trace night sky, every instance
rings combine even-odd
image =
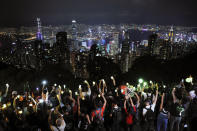
[[[197,26],[197,0],[5,0],[4,2],[0,1],[0,13],[1,11],[0,19],[0,27],[11,26],[30,26],[35,25],[35,21],[36,17],[40,17],[44,25],[50,25],[71,24],[71,20],[75,19],[81,23],[90,24],[104,24],[102,23],[111,24],[127,23],[146,24],[162,24],[167,25],[167,24],[191,26]]]

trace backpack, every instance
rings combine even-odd
[[[64,116],[64,118],[66,125],[65,129],[68,130],[72,130],[74,127],[74,119],[70,116]]]
[[[120,107],[116,108],[118,109],[113,109],[112,118],[114,123],[115,122],[120,122],[122,119],[122,112]]]
[[[80,129],[87,130],[88,128],[88,123],[86,119],[85,118],[81,118],[81,119],[78,124],[78,128]]]
[[[102,116],[101,115],[102,111],[103,110],[99,109],[99,113],[98,114],[95,110],[94,114],[95,112],[95,116],[93,122],[95,126],[103,127],[103,125],[104,121]]]
[[[145,121],[153,121],[155,118],[155,114],[151,109],[151,105],[150,108],[145,108],[147,111],[144,117],[145,119]]]
[[[60,131],[60,130],[56,125],[55,128],[59,131]]]

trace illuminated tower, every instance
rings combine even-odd
[[[77,24],[76,20],[72,20],[72,38],[74,42],[73,43],[73,50],[78,50],[78,46],[77,37]]]
[[[172,44],[173,42],[174,34],[174,30],[172,25],[169,33],[169,39]]]
[[[118,53],[119,49],[119,33],[114,33],[113,36],[113,40],[111,46],[111,55],[117,55],[119,52]]]
[[[38,28],[37,35],[37,40],[43,40],[42,31],[41,27],[42,29],[41,24],[40,18],[37,18],[37,30]]]

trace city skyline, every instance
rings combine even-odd
[[[75,19],[80,22],[86,24],[117,24],[124,23],[147,24],[175,25],[188,26],[197,26],[197,18],[195,13],[196,11],[195,4],[196,6],[196,1],[192,1],[176,0],[171,1],[169,0],[145,0],[131,0],[133,1],[126,0],[122,1],[118,0],[113,0],[103,1],[105,0],[95,1],[91,0],[77,1],[78,0],[73,1],[69,0],[65,1],[60,0],[58,1],[41,1],[43,2],[33,0],[25,1],[24,0],[18,1],[12,1],[8,0],[1,3],[2,7],[0,10],[2,13],[0,27],[9,27],[30,26],[34,26],[36,22],[33,20],[37,17],[40,17],[43,21],[43,25],[55,25],[70,24],[71,19]]]

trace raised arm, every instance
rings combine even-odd
[[[116,94],[117,98],[119,96],[118,92],[118,88],[115,89]]]
[[[4,95],[3,96],[3,97],[7,97],[8,92],[9,88],[9,84],[6,84],[6,90]]]
[[[176,89],[174,87],[172,91],[173,103],[176,103],[176,99],[175,92]]]
[[[36,106],[37,102],[32,98],[33,97],[29,95],[29,99],[31,99]]]
[[[60,104],[60,107],[62,102],[61,99],[61,88],[59,88],[58,91],[57,98]]]
[[[126,100],[125,98],[124,105],[124,109],[126,109]]]
[[[106,87],[107,89],[106,83],[103,79],[103,86],[102,91],[103,95]]]
[[[20,96],[18,94],[18,96],[14,98],[13,102],[13,106],[15,110],[16,108],[16,98],[17,100]]]
[[[88,90],[86,94],[89,96],[91,95],[91,91],[90,84],[89,85],[88,81],[85,80],[84,83],[87,84],[88,88]]]
[[[116,86],[116,82],[113,76],[111,76],[112,82],[113,80],[113,85]]]
[[[100,80],[99,82],[99,84],[98,88],[101,89],[102,80],[104,79]]]
[[[90,87],[90,85],[86,79],[84,82],[88,87],[89,89]]]
[[[132,106],[133,108],[134,106],[133,101],[131,97],[129,97],[130,102]]]
[[[72,107],[74,107],[76,102],[74,98],[70,96],[69,98],[72,102]]]
[[[164,96],[165,98],[165,93],[163,93],[161,99],[160,110],[161,112],[163,108]]]
[[[103,107],[105,108],[106,106],[107,101],[106,100],[103,93],[101,93],[101,95],[104,101]]]
[[[78,114],[79,116],[81,112],[80,111],[80,97],[78,95],[77,100],[78,110]]]
[[[137,99],[137,107],[139,107],[140,103],[140,99],[137,93],[135,91],[134,93]]]
[[[155,98],[153,104],[155,104],[155,106],[158,98],[158,87],[156,90]]]

